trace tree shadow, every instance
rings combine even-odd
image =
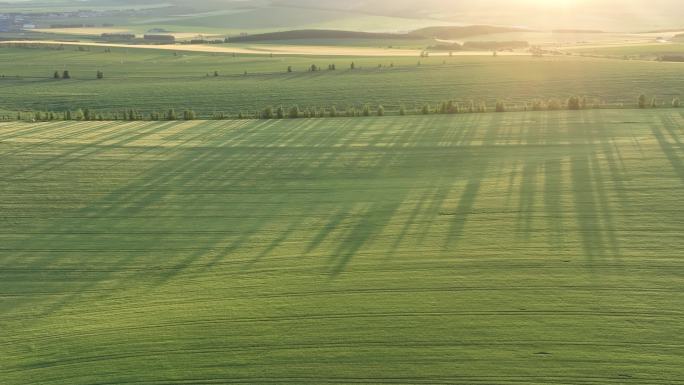
[[[661,114],[659,124],[651,124],[651,130],[659,145],[661,150],[670,163],[672,170],[684,184],[684,145],[681,140],[677,131],[682,129],[682,124],[677,122],[669,115]]]

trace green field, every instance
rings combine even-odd
[[[397,383],[528,384],[678,384],[684,377],[684,291],[684,113],[674,110],[602,110],[282,121],[0,123],[0,384],[39,384]],[[34,98],[39,86],[53,90],[46,80],[14,84],[9,100],[18,100],[17,89]],[[603,62],[595,61],[580,70],[588,87]],[[317,88],[304,74],[290,84]],[[252,87],[270,87],[269,77],[257,78]],[[323,75],[319,81],[346,76],[358,80],[366,75]],[[233,94],[242,80],[224,80]],[[654,67],[634,62],[634,70]],[[115,80],[107,88],[117,98]],[[140,90],[129,82],[134,99]],[[666,71],[656,81],[665,84]]]
[[[669,103],[674,96],[684,97],[684,68],[681,63],[664,63],[573,57],[448,57],[380,57],[376,58],[260,56],[178,52],[144,49],[115,49],[109,54],[100,47],[84,53],[70,47],[62,51],[54,50],[0,47],[0,88],[2,92],[0,110],[61,110],[83,108],[101,111],[119,111],[125,108],[135,108],[142,111],[192,108],[205,116],[221,111],[236,114],[240,111],[252,112],[270,105],[330,107],[335,104],[340,110],[350,105],[382,104],[390,111],[396,111],[401,103],[410,108],[451,98],[461,102],[484,100],[492,107],[497,98],[519,106],[535,99],[562,98],[577,95],[600,99],[607,103],[633,106],[638,95],[656,96],[660,103]],[[338,71],[306,72],[312,63],[324,68],[333,63],[337,65]],[[53,71],[70,70],[72,80],[52,80]],[[95,80],[96,70],[104,70],[105,80]],[[361,69],[348,71],[352,60]],[[207,76],[218,70],[220,77]],[[292,66],[295,72],[287,73],[287,66]]]

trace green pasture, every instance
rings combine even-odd
[[[571,384],[678,384],[684,376],[684,236],[684,114],[676,109],[652,110],[601,110],[275,121],[108,122],[0,123],[0,383],[7,385],[290,383]],[[350,80],[373,79],[375,73],[315,75],[320,81],[350,77],[339,86],[343,93]],[[601,61],[574,62],[589,85]],[[302,74],[279,82],[297,84],[310,75]],[[17,86],[33,97],[33,82]],[[136,101],[135,83],[121,76],[131,89]],[[665,68],[636,63],[634,68]],[[105,84],[116,95],[115,80]]]
[[[114,49],[106,54],[103,47],[90,47],[88,52],[79,52],[75,46],[59,51],[52,49],[1,47],[0,52],[0,110],[12,112],[19,110],[61,110],[83,108],[104,111],[118,111],[125,108],[135,108],[142,111],[192,108],[205,116],[221,111],[228,113],[249,112],[269,106],[329,107],[335,105],[338,109],[361,104],[383,105],[389,111],[397,111],[402,103],[409,109],[450,99],[465,103],[482,100],[493,106],[496,100],[503,100],[512,105],[528,103],[535,99],[559,98],[580,95],[614,105],[633,106],[639,93],[657,97],[659,103],[669,104],[674,96],[682,97],[684,86],[681,63],[626,61],[568,56],[536,58],[526,56],[428,57],[366,57],[362,58],[243,55],[178,52],[149,49]],[[54,71],[69,70],[72,80],[56,80],[52,78]],[[312,63],[322,67],[322,72],[308,72]],[[95,80],[98,69],[104,72],[104,80]],[[328,64],[335,64],[338,71],[326,71]],[[351,61],[356,64],[357,70],[349,71]],[[286,73],[290,65],[294,72]],[[221,76],[213,77],[214,70]]]

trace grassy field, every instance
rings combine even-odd
[[[427,58],[409,57],[379,58],[259,56],[175,52],[146,49],[115,49],[110,53],[104,53],[102,48],[93,48],[88,52],[78,52],[75,47],[58,51],[54,50],[2,47],[0,53],[0,86],[2,93],[1,110],[14,111],[21,109],[56,110],[83,108],[106,111],[135,108],[143,111],[192,108],[207,116],[218,110],[232,113],[252,111],[271,105],[290,105],[344,108],[349,105],[382,104],[389,110],[397,110],[401,103],[410,108],[451,98],[459,101],[486,100],[491,107],[498,98],[513,104],[522,104],[538,98],[566,98],[574,94],[601,99],[609,103],[633,104],[640,93],[656,96],[662,102],[669,103],[674,96],[683,96],[684,81],[682,64],[630,61],[574,57],[433,57]],[[333,63],[337,65],[338,71],[306,72],[312,63],[324,68]],[[53,71],[70,70],[72,80],[52,80]],[[97,70],[104,71],[105,79],[97,81],[95,75]],[[348,71],[352,60],[361,69]],[[287,66],[292,66],[295,72],[286,73]],[[220,77],[207,76],[218,70]]]
[[[127,123],[100,122],[0,123],[0,378],[3,385],[98,384],[322,383],[677,384],[684,378],[684,292],[684,146],[684,115],[675,109],[659,110],[606,110],[282,121]]]

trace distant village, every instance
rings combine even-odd
[[[78,10],[77,11],[34,13],[0,12],[0,33],[14,33],[28,31],[38,28],[74,28],[97,27],[110,27],[113,25],[103,24],[88,23],[87,19],[118,16],[116,17],[139,15],[141,11],[127,10]],[[82,19],[83,23],[73,21]]]

